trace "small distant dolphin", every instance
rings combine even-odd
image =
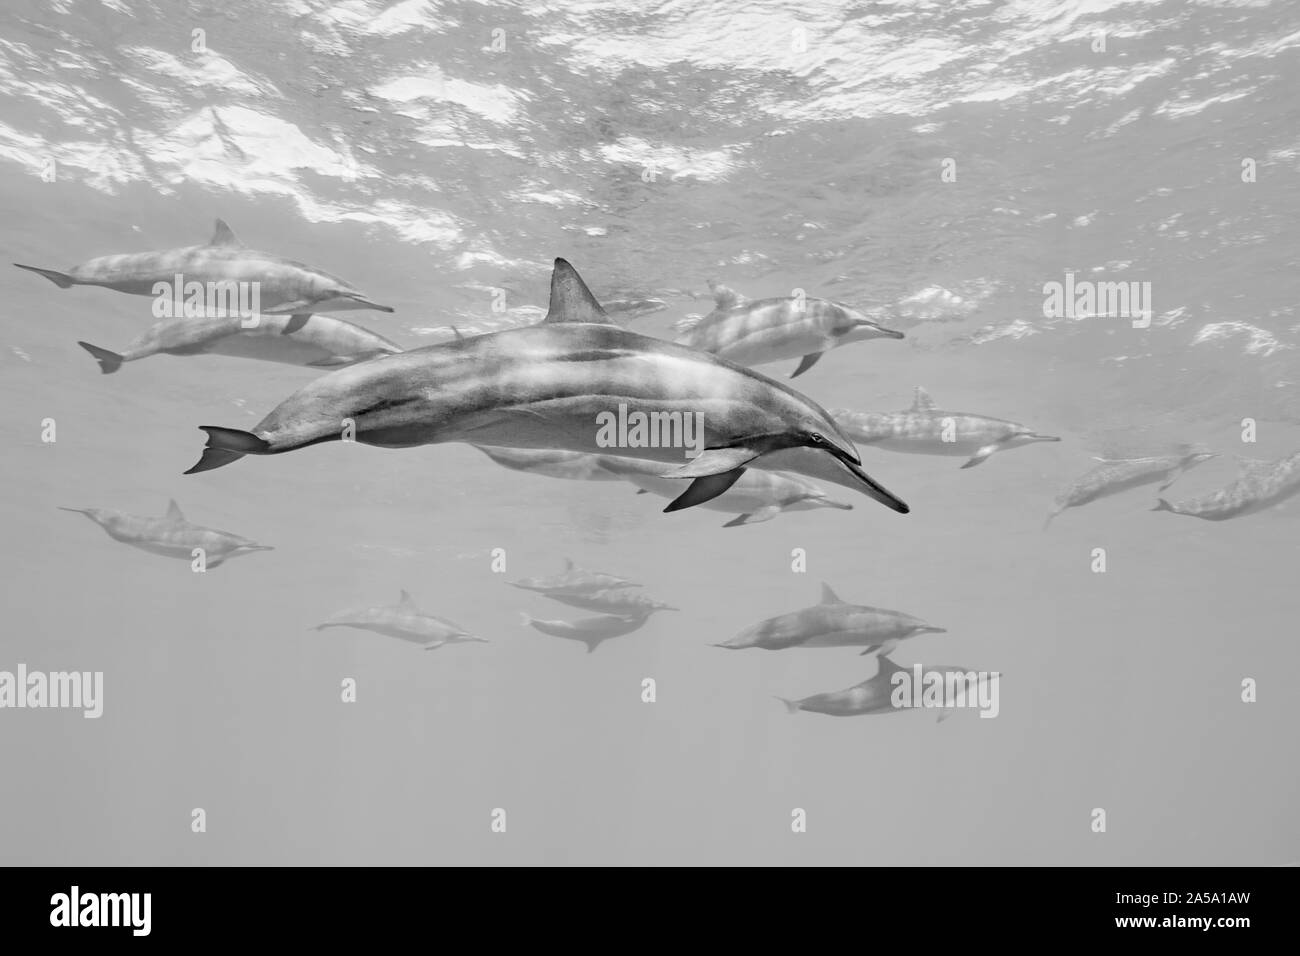
[[[523,623],[541,632],[552,636],[580,641],[587,646],[587,653],[593,653],[602,641],[632,633],[640,628],[648,621],[651,611],[629,616],[606,615],[581,619],[576,621],[550,620],[536,619],[521,611]]]
[[[817,605],[763,621],[748,628],[730,640],[712,645],[730,649],[758,648],[768,650],[781,650],[794,647],[863,647],[861,654],[888,653],[902,640],[922,633],[947,633],[945,628],[933,626],[902,612],[844,603],[827,584],[823,584],[821,602]]]
[[[642,298],[640,299],[624,299],[608,300],[603,303],[604,310],[610,314],[625,314],[628,319],[634,319],[666,309],[668,304],[659,298]]]
[[[254,327],[245,328],[240,316],[192,317],[162,319],[138,337],[121,354],[84,342],[78,343],[96,359],[105,374],[116,372],[123,362],[135,361],[157,354],[180,356],[215,354],[320,368],[335,368],[382,355],[402,352],[400,347],[375,333],[343,320],[317,315],[262,315]]]
[[[833,500],[819,487],[798,477],[768,471],[748,470],[725,493],[703,504],[704,508],[738,516],[722,526],[731,527],[762,522],[788,511],[801,511],[822,508],[852,510],[853,505]],[[652,462],[611,456],[598,456],[598,462],[607,472],[624,479],[638,488],[638,493],[650,493],[669,499],[675,498],[681,491],[680,480],[662,476],[663,467]]]
[[[191,561],[196,547],[204,551],[205,568],[215,568],[231,558],[258,551],[275,550],[270,546],[264,546],[238,535],[189,523],[175,500],[171,500],[164,517],[145,517],[109,509],[83,509],[60,507],[61,510],[84,514],[97,524],[113,539],[151,553]]]
[[[154,295],[157,283],[174,284],[179,274],[185,283],[258,282],[261,315],[314,313],[364,309],[393,313],[393,308],[374,303],[347,282],[312,267],[274,255],[245,248],[224,221],[216,219],[214,235],[207,244],[163,251],[98,257],[63,272],[14,263],[19,268],[40,274],[64,289],[76,285],[99,286],[134,295]]]
[[[677,343],[702,350],[744,366],[761,365],[793,358],[802,359],[790,379],[810,370],[826,351],[854,342],[880,338],[903,339],[904,333],[886,328],[848,306],[816,298],[773,298],[751,301],[733,290],[710,280],[715,299],[715,309],[703,318],[687,317],[674,324],[674,330],[680,333]]]
[[[561,451],[545,449],[522,449],[473,445],[496,463],[513,470],[568,480],[601,481],[613,482],[621,480],[620,476],[612,473],[601,465],[601,456],[583,452]],[[655,466],[659,473],[665,469],[661,466]],[[679,482],[677,488],[679,494],[682,488]]]
[[[1038,434],[1023,424],[971,413],[939,410],[925,388],[917,386],[912,407],[906,410],[880,414],[834,409],[829,413],[843,431],[856,442],[898,452],[951,456],[971,456],[961,467],[969,468],[979,464],[995,452],[1038,442],[1058,442],[1061,438]]]
[[[219,468],[247,455],[273,455],[344,438],[342,422],[352,422],[351,437],[360,443],[392,448],[451,442],[615,454],[673,463],[672,477],[692,480],[664,512],[696,506],[724,492],[750,467],[764,467],[763,456],[802,445],[840,462],[859,479],[859,491],[903,514],[909,507],[863,471],[857,451],[820,406],[787,386],[699,350],[632,333],[613,324],[570,264],[557,258],[552,277],[550,308],[542,323],[419,348],[325,374],[284,401],[250,431],[202,425],[209,438],[201,458],[186,474]],[[661,445],[608,449],[597,422],[617,409],[620,414],[700,416],[704,451],[682,464],[688,449]]]
[[[638,592],[622,588],[580,592],[564,591],[551,591],[543,592],[543,596],[567,605],[610,615],[624,617],[647,615],[660,610],[669,610],[676,611],[680,609],[652,599]]]
[[[433,650],[448,643],[489,642],[485,639],[472,635],[456,624],[443,618],[426,614],[417,607],[408,592],[401,590],[399,603],[340,612],[313,629],[319,631],[334,627],[348,627],[370,631],[421,645],[427,650]]]
[[[1300,491],[1300,451],[1290,456],[1275,460],[1250,459],[1238,457],[1240,477],[1227,487],[1200,497],[1171,503],[1161,497],[1153,511],[1168,511],[1209,520],[1223,520],[1262,511],[1291,497]]]
[[[590,571],[576,566],[570,558],[564,558],[564,572],[546,577],[527,578],[508,583],[515,587],[541,593],[583,593],[641,586],[629,579],[601,572]]]
[[[896,707],[892,701],[895,688],[893,674],[901,672],[915,675],[914,669],[901,667],[884,655],[878,655],[878,671],[870,678],[844,690],[813,695],[800,699],[778,698],[791,714],[803,711],[838,717],[900,713],[910,710],[926,709],[918,691],[909,707]],[[954,665],[923,665],[922,682],[927,681],[931,674],[942,675],[945,681],[949,675],[961,675],[964,683],[973,672],[966,668]],[[953,713],[953,707],[938,708],[937,722],[941,722]]]
[[[1130,459],[1096,459],[1099,463],[1062,491],[1055,500],[1053,509],[1048,515],[1043,526],[1045,531],[1056,515],[1067,509],[1080,506],[1131,489],[1161,481],[1158,491],[1164,491],[1186,472],[1197,465],[1218,456],[1195,448],[1176,454]]]

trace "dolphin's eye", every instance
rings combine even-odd
[[[815,444],[825,445],[827,442],[823,435],[814,431],[810,436],[811,441]]]

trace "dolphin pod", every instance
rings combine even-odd
[[[1027,426],[1018,423],[971,413],[939,410],[925,388],[916,386],[912,407],[905,410],[888,413],[866,413],[840,409],[831,410],[831,415],[844,432],[855,442],[892,451],[919,454],[968,457],[962,468],[974,467],[996,452],[1033,443],[1061,441],[1059,437],[1038,434]]]
[[[715,298],[715,309],[701,319],[685,318],[673,326],[680,334],[676,341],[746,366],[760,365],[795,358],[801,359],[791,378],[797,377],[812,368],[826,351],[854,342],[880,338],[903,339],[904,333],[886,328],[850,307],[822,299],[801,297],[772,298],[752,301],[729,288],[710,281]]]
[[[1189,448],[1181,453],[1132,459],[1096,459],[1100,463],[1081,476],[1058,495],[1043,525],[1044,531],[1056,516],[1065,510],[1145,485],[1161,482],[1159,490],[1164,491],[1190,469],[1217,456],[1207,451]]]
[[[934,626],[903,612],[845,603],[828,585],[823,584],[821,601],[817,605],[763,621],[748,628],[729,640],[713,645],[729,649],[759,648],[766,650],[782,650],[794,647],[863,647],[861,654],[888,653],[901,641],[921,633],[946,633],[946,629]]]
[[[240,316],[222,316],[164,318],[140,335],[119,354],[85,342],[78,343],[96,359],[105,374],[117,371],[121,364],[159,354],[178,356],[214,354],[320,368],[340,367],[380,355],[399,353],[401,348],[383,337],[352,323],[322,315],[261,315],[250,328]]]
[[[155,295],[158,284],[173,284],[179,276],[184,283],[256,282],[262,314],[303,314],[361,309],[394,312],[391,307],[374,303],[347,282],[315,268],[288,259],[244,247],[224,221],[216,219],[214,235],[207,244],[162,251],[97,257],[64,272],[16,264],[19,268],[39,274],[65,289],[75,285],[98,286],[133,295]]]
[[[1255,513],[1271,507],[1300,492],[1300,451],[1292,455],[1274,460],[1238,458],[1239,479],[1224,488],[1200,497],[1176,502],[1159,499],[1154,511],[1167,511],[1214,521],[1223,520]]]
[[[191,561],[195,549],[202,549],[206,568],[215,568],[231,558],[259,551],[275,550],[244,537],[190,523],[185,517],[175,500],[171,500],[165,515],[158,517],[139,516],[111,509],[82,509],[63,507],[59,509],[84,514],[97,524],[113,539],[151,553]]]
[[[433,650],[450,643],[488,642],[483,638],[473,635],[458,625],[443,618],[428,614],[419,609],[407,591],[402,590],[398,604],[377,606],[340,612],[313,629],[319,631],[340,626],[365,630],[421,645],[427,650]]]
[[[726,491],[750,467],[764,467],[763,458],[782,449],[807,448],[843,466],[858,479],[858,490],[900,513],[909,507],[863,471],[857,450],[821,406],[784,385],[707,353],[622,330],[610,321],[571,265],[557,258],[552,277],[550,308],[542,323],[383,356],[325,374],[291,396],[249,431],[202,425],[209,439],[199,460],[186,474],[219,468],[247,455],[275,455],[342,438],[348,430],[358,443],[397,448],[450,442],[605,453],[665,462],[665,474],[692,481],[664,510],[670,512],[701,504]],[[605,447],[597,418],[617,411],[652,416],[701,417],[705,450],[683,465],[684,447]]]

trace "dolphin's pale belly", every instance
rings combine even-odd
[[[1058,496],[1057,503],[1067,507],[1085,504],[1125,491],[1162,481],[1171,474],[1174,466],[1157,464],[1099,473],[1092,480],[1086,477]]]
[[[997,420],[957,413],[936,412],[932,414],[905,414],[878,417],[870,429],[855,428],[850,420],[844,422],[847,434],[856,441],[887,450],[906,453],[948,456],[968,456],[987,445],[1009,437],[1014,431],[1014,426]]]
[[[532,619],[528,622],[535,629],[550,636],[573,638],[610,638],[624,635],[635,631],[645,625],[646,616],[638,614],[627,617],[608,615],[583,619],[573,622],[558,620],[546,620]]]
[[[246,333],[235,333],[207,343],[202,354],[212,354],[303,366],[314,362],[326,360],[339,354],[312,341],[294,336],[272,335],[257,335]]]

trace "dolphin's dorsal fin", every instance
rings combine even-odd
[[[822,595],[820,603],[824,605],[841,604],[845,603],[842,599],[838,597],[828,584],[823,583],[822,588]]]
[[[566,571],[570,571],[574,569],[574,561],[570,558],[567,557],[563,559]]]
[[[934,401],[926,389],[920,386],[916,386],[914,390],[914,399],[911,410],[918,412],[926,412],[933,411],[936,406]]]
[[[877,655],[878,669],[875,678],[887,677],[897,672],[906,670],[907,669],[892,661],[888,655]]]
[[[399,604],[404,607],[414,609],[415,604],[411,596],[407,591],[403,589],[400,592]]]
[[[171,499],[166,513],[166,517],[173,520],[184,521],[185,517],[181,509],[175,499]]]
[[[741,306],[748,302],[747,298],[734,290],[711,279],[708,284],[714,296],[715,308],[719,310],[727,310]]]
[[[237,246],[239,243],[232,230],[224,220],[218,218],[215,221],[215,231],[209,243],[212,246]]]
[[[615,325],[602,308],[572,265],[562,258],[556,258],[552,275],[549,308],[542,324],[596,324]]]
[[[457,327],[453,325],[450,327],[454,334],[456,342],[462,342],[466,339]]]

